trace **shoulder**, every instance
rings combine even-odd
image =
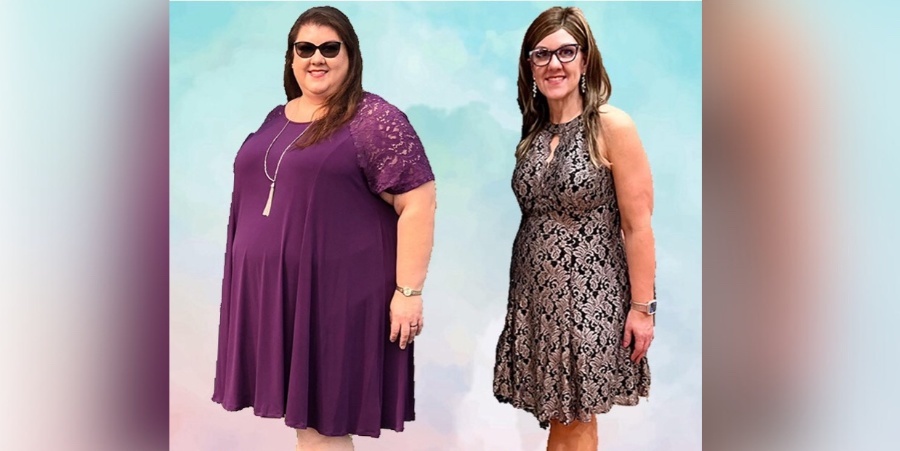
[[[263,126],[270,122],[279,118],[285,118],[284,109],[285,111],[285,105],[277,105],[271,109],[265,118],[262,124]]]
[[[614,168],[620,163],[630,164],[629,162],[645,159],[643,147],[634,122],[630,115],[622,110],[611,105],[602,105],[600,109],[600,130],[598,134],[598,140],[607,152],[607,157]]]
[[[356,115],[357,119],[361,121],[382,120],[401,116],[405,119],[405,114],[398,108],[380,96],[369,92],[364,92],[363,96],[359,103]]]
[[[599,107],[599,115],[601,127],[605,133],[611,133],[614,135],[632,133],[636,130],[636,126],[630,115],[623,110],[609,104],[606,104]]]
[[[606,104],[599,107],[599,128],[597,138],[601,145],[607,148],[611,154],[619,153],[620,149],[627,149],[633,147],[636,142],[639,143],[639,139],[636,126],[630,115],[624,111],[612,105]]]

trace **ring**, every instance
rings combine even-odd
[[[410,324],[410,325],[411,328],[416,327],[417,329],[418,325],[418,324]]]

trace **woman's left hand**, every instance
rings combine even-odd
[[[631,309],[628,314],[625,325],[625,333],[623,343],[623,347],[628,348],[634,341],[634,349],[630,357],[632,361],[636,363],[646,356],[647,351],[654,337],[654,319],[652,315]]]
[[[390,341],[395,343],[399,338],[399,345],[401,349],[405,349],[408,343],[413,343],[415,336],[420,334],[424,326],[423,319],[423,302],[421,296],[415,296],[407,297],[398,292],[395,292],[390,305],[390,320],[391,324],[390,333]]]

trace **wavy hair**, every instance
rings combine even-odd
[[[324,117],[312,123],[309,130],[296,144],[300,146],[310,146],[326,138],[352,119],[356,113],[358,105],[363,97],[362,78],[363,63],[357,35],[347,16],[338,9],[328,6],[310,8],[301,14],[295,22],[288,35],[284,69],[284,86],[287,102],[304,95],[294,75],[292,65],[295,54],[293,45],[297,34],[302,26],[309,24],[329,27],[337,33],[343,43],[342,50],[347,52],[349,60],[348,76],[336,93],[329,97],[323,106],[326,110]]]
[[[549,107],[546,97],[538,91],[537,95],[533,96],[532,85],[534,77],[528,55],[543,38],[559,30],[564,30],[572,36],[579,45],[586,63],[585,70],[586,91],[583,95],[583,109],[581,115],[584,124],[589,155],[594,166],[611,166],[606,149],[600,146],[597,133],[602,133],[599,108],[608,102],[612,90],[608,75],[603,65],[600,52],[590,28],[581,10],[575,7],[553,7],[543,12],[534,20],[525,33],[519,58],[518,93],[518,105],[523,116],[521,140],[517,146],[516,157],[521,158],[528,152],[535,137],[549,122]]]

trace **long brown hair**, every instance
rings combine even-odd
[[[516,157],[521,158],[527,153],[535,137],[549,122],[549,108],[546,97],[538,91],[537,96],[533,97],[532,85],[534,78],[528,54],[545,37],[561,29],[570,34],[580,46],[586,65],[585,71],[586,91],[583,95],[583,110],[581,116],[585,127],[586,141],[591,160],[596,167],[603,165],[609,167],[610,163],[605,148],[600,146],[597,137],[602,131],[599,108],[608,102],[612,88],[597,45],[589,26],[581,10],[575,7],[553,7],[539,14],[526,31],[519,58],[518,95],[518,104],[523,117],[521,140],[516,149]]]
[[[287,102],[304,95],[294,75],[292,65],[295,54],[293,44],[297,34],[302,26],[312,24],[332,28],[338,35],[343,43],[342,50],[347,52],[349,63],[347,77],[336,93],[329,97],[323,106],[326,111],[325,115],[311,124],[310,129],[296,144],[300,146],[310,146],[326,138],[352,119],[356,113],[358,104],[363,97],[362,78],[363,63],[357,35],[347,16],[336,8],[328,6],[312,7],[302,13],[295,22],[288,35],[284,69],[284,85]]]

